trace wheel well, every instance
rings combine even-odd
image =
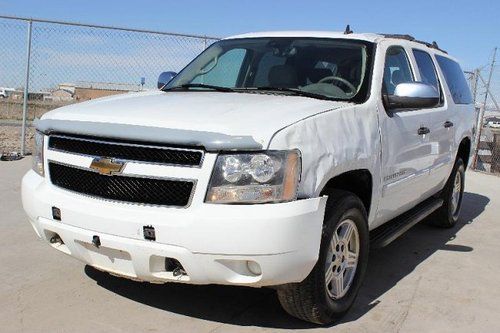
[[[371,174],[368,170],[364,169],[360,169],[347,172],[334,177],[328,181],[321,192],[321,194],[325,194],[331,189],[336,189],[348,191],[355,194],[360,198],[364,205],[367,213],[369,213],[370,208],[371,204],[372,194],[372,178]]]
[[[460,143],[457,154],[457,157],[461,157],[465,165],[465,167],[467,167],[469,160],[470,153],[471,149],[471,142],[469,138],[467,137],[460,142]]]

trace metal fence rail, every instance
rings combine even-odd
[[[155,88],[159,73],[170,70],[178,71],[204,49],[219,38],[213,37],[78,23],[6,16],[0,16],[0,152],[18,151],[23,155],[31,151],[30,140],[33,135],[33,129],[24,125],[57,107],[103,96]],[[500,173],[500,67],[493,52],[491,64],[467,73],[472,93],[478,110],[472,167],[477,170]],[[5,123],[16,126],[5,127]]]
[[[500,174],[500,100],[497,98],[500,97],[500,67],[496,61],[497,49],[493,50],[491,62],[487,65],[470,72],[466,72],[468,76],[477,111],[476,135],[474,147],[473,158],[471,166],[474,170]]]
[[[213,37],[95,25],[6,16],[0,16],[0,122],[22,123],[22,131],[17,147],[23,155],[31,150],[25,146],[26,139],[25,126],[26,122],[39,117],[44,113],[60,106],[103,96],[155,88],[158,76],[161,72],[169,70],[179,71],[198,54],[218,38]],[[5,148],[0,146],[0,154]]]

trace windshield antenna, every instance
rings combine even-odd
[[[354,32],[350,29],[350,25],[348,24],[345,29],[344,34],[346,35],[351,34]]]

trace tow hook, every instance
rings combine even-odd
[[[55,234],[55,235],[51,237],[49,241],[51,244],[55,244],[59,243],[63,244],[63,242],[59,235],[57,234]]]
[[[92,239],[92,244],[97,248],[99,248],[101,244],[99,236],[95,235],[94,235]]]
[[[187,275],[186,271],[181,267],[176,267],[173,271],[172,273],[174,277],[182,276]]]

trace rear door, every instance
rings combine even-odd
[[[429,142],[431,146],[429,158],[431,163],[428,182],[431,184],[431,191],[439,191],[444,185],[453,164],[452,153],[453,150],[454,124],[453,114],[449,112],[449,105],[445,99],[444,92],[441,82],[442,82],[438,75],[436,63],[430,53],[423,49],[413,47],[412,52],[418,72],[418,81],[432,85],[441,95],[440,104],[433,108],[428,109],[430,119],[429,128]]]

